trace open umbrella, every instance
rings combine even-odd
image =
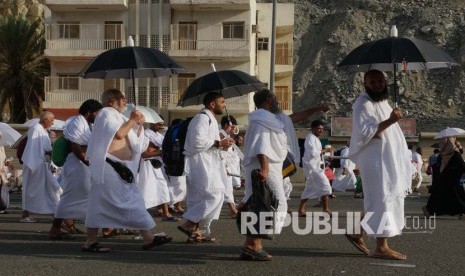
[[[442,138],[455,136],[459,135],[463,135],[465,134],[465,130],[464,130],[460,128],[449,128],[449,127],[439,132],[434,138],[435,139],[440,139]]]
[[[185,106],[198,105],[203,103],[203,99],[206,94],[210,92],[218,92],[222,94],[225,99],[242,96],[248,93],[257,91],[267,86],[254,77],[241,71],[235,70],[223,70],[221,71],[215,71],[195,79],[186,89],[178,103],[178,106]]]
[[[133,46],[133,42],[127,42],[130,46],[112,49],[104,52],[96,57],[81,71],[80,76],[84,78],[110,79],[117,78],[131,79],[135,88],[135,78],[152,78],[175,75],[185,70],[166,54],[156,49],[144,47]]]
[[[157,112],[152,109],[148,107],[137,105],[139,106],[136,106],[132,104],[128,104],[126,109],[123,114],[124,115],[128,118],[129,118],[131,113],[134,108],[139,111],[144,115],[145,121],[145,122],[154,124],[164,122],[164,120],[159,116]]]
[[[455,60],[446,53],[429,42],[413,38],[409,38],[397,37],[397,30],[394,25],[391,31],[391,37],[377,40],[365,43],[352,50],[342,61],[338,66],[341,69],[354,72],[365,72],[374,69],[382,71],[394,71],[394,81],[395,87],[394,100],[397,104],[397,84],[395,71],[422,70],[440,68],[445,68],[459,65]]]
[[[10,126],[8,124],[0,122],[0,145],[3,146],[10,146],[14,144],[21,136],[21,134]]]

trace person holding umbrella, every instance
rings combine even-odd
[[[405,260],[407,256],[392,249],[388,245],[388,238],[401,234],[404,224],[404,199],[411,183],[410,155],[409,155],[406,141],[398,122],[402,116],[401,110],[397,108],[392,109],[387,100],[389,96],[384,75],[381,71],[371,70],[365,73],[364,80],[365,91],[359,97],[353,105],[353,125],[350,143],[351,147],[349,158],[355,162],[360,169],[364,188],[365,231],[368,235],[376,238],[376,249],[372,257],[396,260]],[[347,239],[358,249],[368,255],[369,251],[364,242],[362,235],[346,235]]]
[[[155,224],[152,218],[145,208],[143,197],[136,185],[136,175],[140,160],[141,154],[149,152],[156,153],[156,149],[149,145],[149,141],[143,133],[144,116],[139,110],[132,110],[129,119],[124,117],[122,113],[126,106],[126,100],[122,92],[117,89],[108,89],[102,95],[102,105],[106,105],[97,115],[88,144],[86,155],[90,164],[91,187],[90,189],[85,224],[87,228],[87,238],[82,250],[87,252],[98,253],[108,252],[112,249],[102,246],[97,240],[98,228],[118,228],[137,229],[141,232],[143,239],[142,249],[146,250],[170,242],[172,238],[164,235],[153,235],[151,231]]]

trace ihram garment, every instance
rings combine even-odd
[[[22,197],[23,209],[33,213],[42,214],[54,214],[62,191],[49,168],[50,164],[46,159],[45,153],[52,151],[51,142],[48,133],[41,124],[36,124],[28,130],[28,140],[22,157],[23,163],[23,192]]]
[[[156,206],[170,202],[170,198],[168,186],[165,174],[163,173],[164,167],[159,168],[155,169],[152,165],[149,159],[142,158],[141,161],[139,175],[138,174],[139,180],[137,185],[144,199],[146,209]],[[161,134],[150,129],[145,129],[145,135],[149,140],[152,143],[157,147],[161,148],[164,136]],[[154,157],[150,159],[155,159],[162,163],[162,159],[159,157]]]
[[[218,125],[214,116],[208,109],[204,109],[193,118],[189,124],[184,149],[185,159],[185,168],[187,184],[187,193],[186,200],[187,210],[182,217],[196,223],[202,220],[210,220],[219,218],[224,197],[225,182],[227,177],[220,155],[220,150],[213,146],[215,140],[220,140]]]
[[[325,174],[323,161],[321,153],[322,153],[322,146],[320,140],[314,134],[310,133],[305,140],[305,150],[304,155],[302,159],[303,167],[304,174],[306,178],[306,183],[303,193],[302,191],[301,199],[315,198],[319,198],[326,195],[330,195],[332,191],[328,178]]]
[[[63,189],[63,193],[58,204],[55,214],[55,218],[74,219],[85,219],[90,188],[91,187],[90,168],[80,161],[73,152],[70,152],[67,157],[61,171],[62,179],[61,185]],[[91,135],[91,131],[88,123],[82,115],[78,115],[70,118],[66,123],[63,132],[64,137],[71,142],[75,143],[82,146],[87,146]]]
[[[288,151],[292,154],[295,162],[300,159],[300,149],[298,144],[298,140],[295,132],[295,128],[291,118],[285,113],[282,112],[278,114],[278,117],[284,125],[284,130],[286,134],[287,140]],[[284,191],[287,199],[290,199],[290,195],[292,191],[293,187],[289,176],[283,179]]]
[[[264,109],[259,109],[249,114],[249,125],[245,137],[244,160],[243,160],[245,179],[245,194],[242,202],[246,203],[252,194],[252,185],[251,172],[255,169],[261,169],[257,155],[264,155],[268,158],[269,168],[269,172],[266,181],[270,188],[273,192],[279,202],[276,215],[276,221],[274,230],[276,234],[280,234],[287,212],[287,203],[283,187],[282,168],[282,164],[287,154],[287,139],[283,123],[278,119],[276,115]]]
[[[390,237],[401,234],[404,224],[404,198],[411,184],[411,159],[405,138],[398,123],[393,124],[381,133],[379,138],[374,137],[380,123],[388,119],[392,111],[387,101],[373,102],[367,94],[363,93],[355,102],[353,108],[353,126],[350,144],[350,158],[359,167],[363,185],[365,214],[373,214],[367,221],[369,228],[366,234],[377,237]]]
[[[332,184],[332,188],[335,190],[344,192],[348,189],[355,189],[356,177],[353,171],[355,168],[355,164],[348,158],[350,150],[349,148],[345,146],[341,150],[340,158],[341,157],[340,163],[341,167],[335,169],[335,178]],[[342,175],[344,167],[346,170],[346,174]]]
[[[234,145],[227,149],[220,152],[223,163],[227,174],[227,178],[225,182],[225,189],[224,202],[229,203],[235,203],[233,193],[233,188],[237,188],[241,186],[240,179],[241,172],[240,171],[240,162],[241,158],[240,158],[239,154],[242,155],[239,148]],[[230,137],[224,130],[220,129],[220,133],[222,134],[222,137]]]
[[[133,128],[126,137],[132,150],[132,160],[121,160],[107,152],[115,134],[127,119],[115,109],[110,107],[106,107],[101,110],[97,116],[89,143],[87,153],[90,163],[92,187],[90,193],[87,214],[85,223],[88,228],[125,228],[143,230],[147,230],[153,228],[155,224],[152,218],[145,208],[143,198],[134,181],[131,184],[123,180],[109,163],[104,160],[107,158],[122,163],[131,170],[134,176],[136,176],[141,154],[148,147],[148,141],[142,131],[139,138]]]

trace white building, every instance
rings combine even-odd
[[[116,87],[125,92],[129,100],[152,108],[164,115],[166,121],[191,116],[199,110],[199,106],[181,108],[176,106],[178,101],[184,90],[194,79],[212,71],[211,62],[217,70],[236,69],[257,77],[262,82],[269,83],[270,68],[271,16],[272,4],[258,4],[253,0],[128,0],[66,0],[46,0],[45,3],[51,12],[46,25],[46,48],[45,53],[51,64],[51,75],[45,79],[45,98],[44,107],[56,113],[58,118],[62,119],[74,113],[84,100],[92,98],[99,100],[102,92],[107,88]],[[164,77],[156,79],[137,79],[135,90],[136,99],[133,99],[132,81],[121,79],[104,80],[96,79],[82,79],[77,75],[87,63],[99,54],[109,49],[126,46],[126,38],[130,35],[134,37],[135,45],[160,49],[185,68],[186,72],[174,77]],[[277,8],[275,90],[282,109],[286,112],[292,111],[292,82],[293,66],[292,61],[293,46],[294,4],[278,4]],[[254,109],[252,93],[241,97],[227,100],[228,112],[238,118],[240,123],[245,123],[247,114]]]

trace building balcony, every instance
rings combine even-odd
[[[103,10],[107,11],[112,10],[116,11],[123,10],[128,10],[128,0],[45,0],[45,4],[52,12],[61,11],[96,11]]]
[[[77,108],[86,100],[91,99],[95,99],[99,100],[103,91],[108,88],[115,87],[127,93],[127,98],[129,102],[135,102],[133,89],[130,84],[126,84],[117,79],[106,80],[96,79],[85,79],[78,77],[58,77],[46,77],[44,81],[45,100],[44,105],[45,108]],[[157,111],[162,109],[177,113],[192,113],[198,112],[199,106],[178,107],[177,104],[185,88],[180,88],[179,84],[184,82],[175,77],[170,79],[169,83],[163,84],[160,88],[155,82],[147,85],[140,85],[135,93],[137,98],[137,104],[150,107]],[[254,106],[251,92],[249,94],[239,97],[227,99],[227,103],[228,111],[235,114],[247,114],[253,110]],[[280,104],[284,110],[288,110],[287,105]]]
[[[250,54],[249,26],[239,23],[226,23],[222,25],[179,24],[171,24],[171,43],[169,55],[180,61],[203,60],[249,60]]]
[[[78,77],[45,77],[44,82],[44,88],[45,96],[44,107],[69,108],[75,108],[80,106],[85,100],[92,99],[100,100],[103,89],[104,80],[94,79],[85,79]]]
[[[227,108],[230,113],[239,114],[246,114],[252,111],[254,107],[253,102],[249,94],[239,97],[226,99]],[[175,90],[170,93],[170,98],[169,103],[167,107],[168,110],[174,112],[178,111],[180,112],[193,111],[197,111],[200,109],[200,105],[194,106],[189,106],[183,107],[177,106],[179,100],[183,93]]]
[[[46,48],[44,52],[45,56],[51,59],[55,59],[73,57],[88,58],[92,58],[106,50],[125,46],[126,44],[125,38],[126,34],[125,26],[121,24],[48,24],[45,29],[46,39]]]
[[[173,9],[178,10],[193,10],[208,11],[231,10],[250,10],[250,0],[233,0],[229,1],[219,0],[170,0],[170,4]]]

